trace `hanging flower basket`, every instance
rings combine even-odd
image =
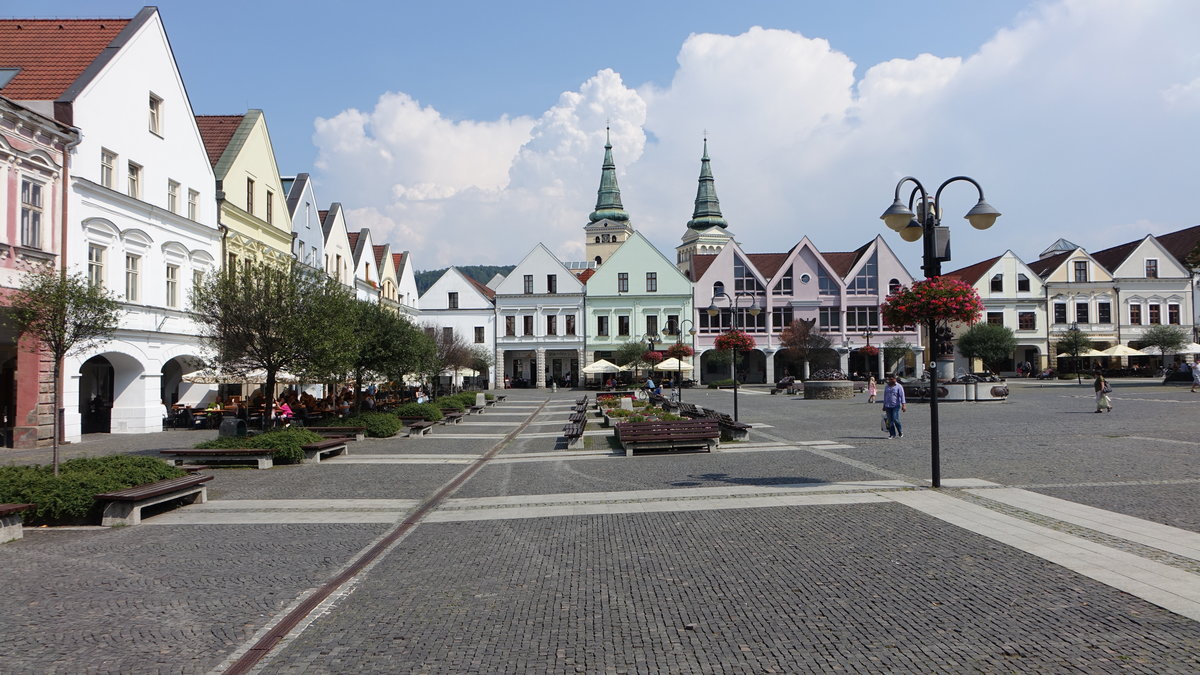
[[[642,356],[642,360],[648,363],[653,364],[661,362],[664,358],[663,352],[658,351],[645,351]]]
[[[745,332],[740,330],[730,330],[718,336],[715,341],[715,347],[720,350],[726,350],[747,351],[755,349],[756,345],[754,338]]]
[[[866,345],[856,350],[860,353],[868,357],[876,357],[879,353],[879,348],[873,345]]]
[[[682,360],[694,355],[694,350],[688,345],[679,343],[669,347],[666,351],[666,355],[671,358]]]
[[[894,328],[922,324],[932,321],[942,324],[953,323],[975,323],[983,312],[983,302],[973,287],[959,280],[945,277],[936,277],[913,283],[911,287],[903,287],[889,296],[880,308],[882,318],[887,325]]]

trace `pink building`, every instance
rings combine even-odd
[[[4,236],[0,246],[0,312],[6,311],[24,273],[39,266],[61,267],[67,207],[64,191],[68,171],[66,157],[79,138],[78,131],[0,96],[0,211],[3,215]],[[26,339],[19,340],[9,327],[0,326],[0,418],[6,447],[29,448],[51,443],[53,409],[52,390],[53,363],[40,352],[37,345]],[[3,84],[4,71],[0,70],[0,88]]]

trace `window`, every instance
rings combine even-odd
[[[125,257],[125,276],[126,280],[125,289],[125,299],[129,302],[138,302],[140,293],[140,256],[127,254]]]
[[[1067,323],[1067,307],[1066,303],[1054,303],[1054,324],[1063,324]]]
[[[867,328],[877,328],[879,324],[878,317],[878,306],[857,306],[857,307],[846,307],[846,328],[849,330],[859,330]]]
[[[768,315],[765,311],[760,311],[756,317],[750,311],[749,307],[737,309],[738,317],[738,324],[745,330],[749,332],[766,332],[766,326]]]
[[[823,329],[837,329],[841,327],[840,316],[840,309],[837,307],[821,307],[819,310],[819,327]]]
[[[227,255],[226,268],[226,272],[232,279],[236,274],[238,262],[238,256],[232,252]]]
[[[254,214],[254,194],[255,182],[252,178],[247,178],[246,187],[246,212],[252,215]]]
[[[1022,274],[1018,274],[1017,279],[1017,288],[1018,292],[1030,292],[1030,280],[1026,275]]]
[[[173,308],[178,306],[178,283],[179,265],[168,264],[166,267],[166,305]]]
[[[177,181],[169,180],[168,182],[167,201],[167,209],[172,213],[179,213],[179,207],[180,185]]]
[[[193,285],[193,291],[201,287],[204,281],[204,271],[200,270],[194,270],[192,279]]]
[[[617,316],[618,322],[618,336],[630,336],[630,321],[629,316],[625,315]]]
[[[265,220],[270,225],[273,221],[273,201],[274,193],[267,189],[265,200]]]
[[[990,291],[994,293],[1003,293],[1003,274],[995,274],[990,281]]]
[[[523,335],[534,335],[534,324],[532,315],[523,316]]]
[[[622,272],[618,274],[618,293],[628,292],[629,288],[629,284],[628,273]]]
[[[199,216],[199,191],[188,189],[188,218],[192,220],[197,220]]]
[[[646,272],[646,292],[657,292],[657,272]]]
[[[1180,305],[1175,303],[1170,303],[1168,306],[1168,323],[1174,325],[1180,325]]]
[[[444,344],[449,345],[453,343],[454,339],[453,328],[451,327],[442,327],[442,339]]]
[[[557,315],[550,315],[546,317],[546,335],[557,335]]]
[[[523,275],[523,282],[524,294],[533,294],[533,275]]]
[[[141,198],[141,189],[142,167],[134,162],[128,162],[128,174],[127,193],[130,197]]]
[[[424,326],[424,334],[431,339],[436,339],[436,329],[431,326]]]
[[[790,325],[794,319],[794,309],[789,305],[778,307],[772,307],[772,326],[776,332],[780,331]]]
[[[27,179],[22,179],[21,184],[21,245],[30,248],[41,249],[40,239],[43,210],[43,187],[40,183]]]
[[[666,323],[665,334],[670,335],[679,335],[679,316],[674,314],[668,314]]]
[[[483,326],[475,326],[474,329],[474,342],[477,344],[481,344],[485,342],[485,330]]]
[[[571,336],[576,335],[576,316],[572,314],[565,317],[565,334]]]
[[[547,274],[547,294],[557,294],[557,276],[554,274]]]
[[[1003,326],[1004,323],[1003,318],[1003,314],[1002,310],[997,312],[987,312],[986,317],[987,323],[990,325],[998,325]]]
[[[600,336],[609,336],[609,317],[605,316],[597,316],[597,334]]]
[[[149,131],[160,136],[162,135],[162,111],[163,99],[152,94],[149,94]]]
[[[1140,305],[1130,305],[1129,307],[1130,325],[1142,325],[1142,314]]]
[[[902,287],[901,282],[897,279],[894,278],[889,281],[888,286],[888,294],[894,294],[899,292]]]
[[[791,295],[793,292],[793,271],[791,267],[789,267],[784,275],[775,286],[772,290],[772,295]]]
[[[658,336],[658,316],[654,315],[650,315],[645,317],[646,325],[646,333],[652,336]]]
[[[714,298],[721,296],[725,294],[723,282],[718,281],[714,282],[712,294]]]
[[[1145,259],[1145,274],[1146,278],[1158,278],[1158,259]]]
[[[100,179],[103,186],[111,189],[115,189],[115,172],[117,161],[117,155],[110,151],[101,149],[101,166]]]
[[[1036,330],[1036,316],[1035,312],[1029,311],[1018,312],[1018,329],[1024,331],[1029,331]]]
[[[448,292],[448,309],[459,309],[459,294],[456,292]]]
[[[1161,324],[1161,309],[1159,304],[1150,304],[1148,307],[1148,321],[1150,325]]]
[[[837,283],[832,275],[827,272],[824,267],[818,266],[818,286],[820,295],[838,295],[839,291]]]
[[[1089,323],[1089,306],[1087,302],[1076,302],[1075,319],[1077,323]]]
[[[877,254],[873,254],[866,262],[851,282],[847,289],[847,293],[853,295],[874,294],[878,293],[877,265]]]
[[[88,278],[89,284],[95,287],[104,287],[104,272],[105,248],[94,244],[89,244],[88,249]]]
[[[1108,302],[1097,302],[1097,323],[1102,324],[1111,324],[1111,304]]]
[[[515,316],[505,316],[505,335],[510,337],[515,336]]]
[[[734,288],[736,292],[763,293],[763,288],[754,275],[750,268],[740,257],[735,255],[734,258]]]
[[[1074,261],[1074,282],[1088,282],[1088,266],[1087,261]]]

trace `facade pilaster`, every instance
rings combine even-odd
[[[535,370],[535,386],[540,389],[546,387],[546,351],[544,347],[540,347],[536,349]]]

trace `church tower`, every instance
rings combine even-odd
[[[595,210],[589,215],[589,223],[585,226],[586,246],[586,254],[589,262],[593,263],[598,267],[609,258],[618,247],[632,235],[633,229],[629,222],[629,217],[622,204],[616,174],[608,128],[606,128],[606,142],[601,178]]]
[[[692,275],[692,259],[694,255],[719,253],[726,244],[733,239],[732,233],[726,232],[728,224],[722,215],[718,198],[716,192],[707,149],[707,138],[705,138],[700,173],[692,218],[687,224],[687,229],[682,237],[682,242],[677,248],[677,267],[691,279]]]

